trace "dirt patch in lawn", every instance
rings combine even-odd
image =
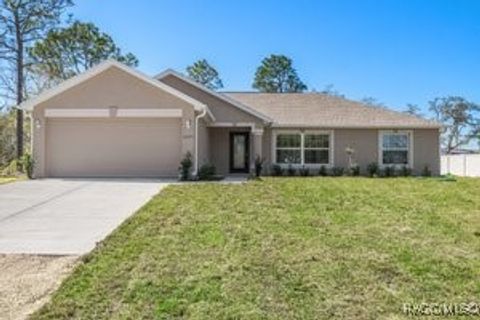
[[[0,319],[24,319],[47,301],[49,296],[58,286],[64,278],[72,270],[78,257],[74,256],[47,256],[11,254],[5,255],[0,254]]]

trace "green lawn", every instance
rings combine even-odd
[[[200,184],[170,186],[118,229],[92,253],[85,257],[83,262],[65,282],[47,305],[34,315],[33,319],[312,319],[344,318],[349,319],[407,318],[402,315],[402,304],[428,302],[479,302],[480,292],[480,180],[472,179],[447,180],[412,178],[380,179],[356,178],[269,178],[241,185]]]

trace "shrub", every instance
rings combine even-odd
[[[300,168],[299,172],[301,176],[305,177],[310,175],[310,169],[308,167],[302,166],[304,167]]]
[[[327,176],[327,169],[325,165],[321,165],[323,166],[320,166],[318,174],[321,176]]]
[[[444,176],[443,177],[443,181],[448,181],[453,182],[457,181],[456,177],[454,177],[456,176],[450,173],[449,173]]]
[[[428,165],[425,165],[423,169],[422,170],[421,175],[424,177],[429,177],[433,174],[432,173]]]
[[[287,174],[290,176],[295,176],[296,174],[296,169],[291,165],[289,165],[287,170]]]
[[[10,166],[11,162],[15,160],[16,156],[16,149],[15,144],[16,138],[15,127],[15,116],[16,112],[13,107],[9,112],[2,112],[5,110],[0,110],[0,168],[4,168]],[[20,168],[16,168],[13,174],[17,174]]]
[[[181,160],[179,169],[180,173],[180,180],[185,181],[190,180],[191,178],[191,169],[193,165],[192,158],[192,156],[190,152],[185,153],[185,157]]]
[[[395,175],[395,167],[391,166],[386,166],[383,171],[383,176],[386,177],[394,177]]]
[[[377,163],[376,162],[372,162],[367,165],[367,172],[370,177],[374,177],[374,176],[378,175],[379,171],[379,167]]]
[[[400,173],[401,176],[406,177],[411,176],[412,172],[411,168],[407,166],[402,166]]]
[[[205,181],[212,180],[216,180],[216,167],[212,164],[203,164],[200,168],[198,172],[198,179],[201,180]]]
[[[349,168],[349,172],[351,176],[359,176],[360,174],[360,166],[358,165],[353,165]]]
[[[256,177],[260,177],[262,173],[263,167],[263,166],[265,159],[257,155],[255,159],[255,173]]]
[[[34,161],[32,156],[28,153],[22,157],[22,169],[25,174],[26,172],[27,177],[30,179],[34,178],[33,177]]]
[[[334,167],[333,166],[332,171],[333,176],[343,176],[344,172],[344,168],[342,167]]]
[[[276,164],[272,166],[272,174],[275,176],[282,176],[284,172],[283,168],[280,165]]]
[[[19,174],[19,167],[21,167],[20,162],[15,159],[11,161],[10,162],[6,167],[5,167],[1,170],[0,175],[1,176],[14,176]]]

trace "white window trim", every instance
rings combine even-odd
[[[403,167],[403,164],[383,164],[383,136],[387,134],[402,135],[408,135],[409,140],[408,153],[408,162],[407,167],[412,168],[414,167],[414,135],[413,130],[378,130],[378,162],[380,167],[386,167],[390,166],[399,167]]]
[[[303,167],[318,168],[322,166],[333,167],[334,163],[334,130],[300,130],[272,130],[271,153],[272,163],[284,167],[292,166],[295,167]],[[304,161],[304,138],[305,134],[325,134],[329,136],[329,162],[326,164],[306,164]],[[281,134],[300,134],[301,138],[300,152],[301,154],[301,162],[296,164],[277,163],[276,154],[276,144],[277,136]],[[279,148],[281,149],[288,150],[286,149],[298,150],[298,148]],[[306,148],[309,149],[324,149],[322,148]]]

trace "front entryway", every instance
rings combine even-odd
[[[231,132],[230,135],[230,173],[248,173],[249,155],[249,132]]]

